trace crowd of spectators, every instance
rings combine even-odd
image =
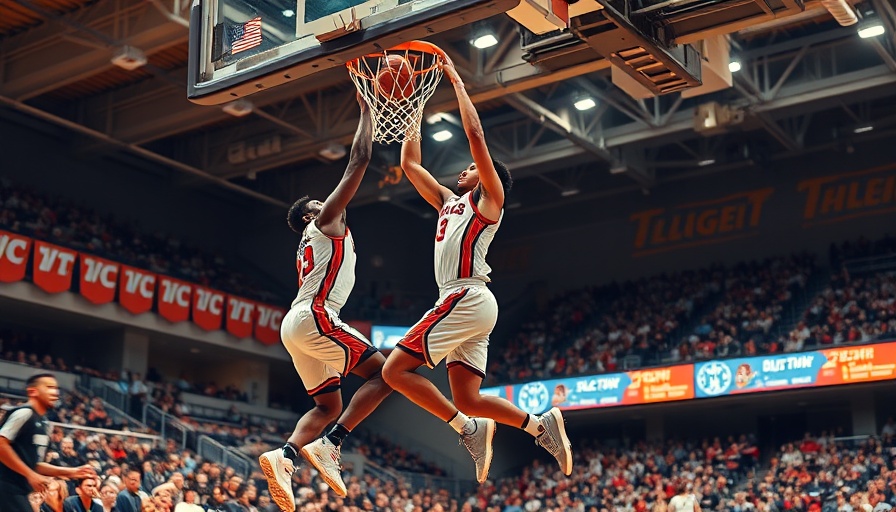
[[[539,378],[548,378],[635,368],[646,365],[734,355],[750,350],[761,350],[764,338],[780,315],[783,305],[792,299],[795,288],[803,288],[813,268],[812,257],[801,255],[740,264],[729,268],[714,265],[701,270],[662,275],[619,284],[570,292],[557,299],[537,321],[526,323],[489,366],[488,384]],[[698,321],[698,315],[714,304],[714,308]]]
[[[806,253],[725,267],[715,266],[700,271],[660,276],[636,281],[568,292],[553,300],[535,320],[526,322],[506,344],[494,343],[501,356],[490,360],[486,385],[631,369],[646,365],[667,364],[705,359],[799,351],[825,345],[868,342],[896,333],[896,272],[888,271],[852,276],[845,270],[835,272],[828,286],[813,296],[808,295],[807,283],[816,272],[814,257]],[[861,242],[854,244],[874,248],[875,255],[889,249],[892,238],[877,243]],[[781,322],[785,316],[796,325]],[[854,255],[856,251],[842,251]]]
[[[158,232],[150,233],[138,226],[124,222],[67,199],[51,197],[2,178],[0,182],[0,228],[114,260],[123,263],[250,298],[271,302],[283,302],[284,298],[259,285],[252,277],[230,266],[223,257],[186,244],[175,237]]]
[[[845,343],[856,343],[867,342],[896,333],[896,272],[881,272],[874,274],[852,276],[844,270],[832,276],[830,283],[810,303],[801,322],[789,334],[785,348],[800,350],[804,348],[821,347]]]
[[[774,329],[781,319],[783,311],[805,287],[815,268],[814,257],[804,254],[785,257],[772,258],[759,262],[742,263],[726,271],[722,297],[713,310],[702,318],[695,329],[672,354],[672,360],[706,359],[741,355],[750,356],[762,353],[775,353],[783,350],[792,351],[792,347],[782,347]]]

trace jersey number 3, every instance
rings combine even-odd
[[[302,264],[299,279],[299,285],[300,287],[305,277],[313,270],[314,266],[313,248],[309,244],[304,248],[301,264]]]
[[[436,242],[440,242],[444,240],[447,226],[448,222],[448,218],[446,217],[441,220],[438,227],[438,231],[435,240]]]

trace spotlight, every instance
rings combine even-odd
[[[730,62],[729,63],[729,71],[733,73],[740,71],[742,68],[741,62],[735,60]]]
[[[574,106],[577,110],[582,111],[586,111],[591,109],[595,107],[596,103],[594,99],[589,97],[585,97],[575,101]]]
[[[452,132],[448,130],[443,129],[432,134],[433,139],[438,142],[443,142],[448,140],[452,138],[453,136]]]
[[[858,31],[859,37],[865,39],[879,36],[885,33],[885,27],[878,21],[873,22],[873,23],[861,26]]]
[[[471,41],[471,44],[475,47],[479,49],[485,49],[494,46],[499,42],[495,35],[490,33],[486,33],[478,36]]]

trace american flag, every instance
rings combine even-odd
[[[258,16],[242,24],[232,28],[231,37],[231,54],[235,54],[255,47],[260,45],[262,41],[262,18]]]

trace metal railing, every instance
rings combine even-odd
[[[117,383],[103,379],[94,377],[90,377],[85,386],[93,395],[99,397],[105,402],[120,410],[124,411],[128,409],[129,397],[127,393],[122,392]]]
[[[241,475],[245,478],[250,474],[254,464],[252,460],[247,456],[234,449],[227,447],[206,435],[200,435],[197,444],[197,453],[203,460],[212,461],[225,466],[229,466],[233,468],[235,472]]]
[[[160,434],[165,439],[173,439],[180,445],[181,449],[190,448],[194,448],[193,441],[195,438],[195,431],[192,427],[181,422],[174,416],[150,404],[146,404],[143,409],[143,423]]]
[[[24,391],[26,382],[25,380],[15,378],[7,377],[0,377],[0,389],[1,389],[7,392],[13,392]]]
[[[344,453],[342,459],[344,464],[351,463],[354,469],[353,474],[357,476],[366,473],[384,482],[404,483],[409,485],[414,489],[446,489],[455,496],[460,496],[471,493],[477,489],[479,484],[472,480],[460,479],[392,469],[383,467],[360,454],[354,453]]]
[[[855,275],[867,273],[892,270],[896,270],[896,255],[884,255],[882,256],[874,256],[849,260],[843,263],[843,265],[851,275]]]
[[[188,401],[186,404],[190,411],[189,416],[212,420],[219,423],[236,426],[241,424],[238,422],[234,422],[229,418],[230,410],[212,406],[195,404]],[[292,429],[295,424],[295,420],[287,420],[259,414],[238,411],[241,417],[247,419],[251,425],[257,425],[261,426],[271,424],[280,429]]]
[[[104,408],[111,419],[115,422],[123,425],[130,430],[145,431],[150,429],[147,425],[118,408],[104,401]]]

